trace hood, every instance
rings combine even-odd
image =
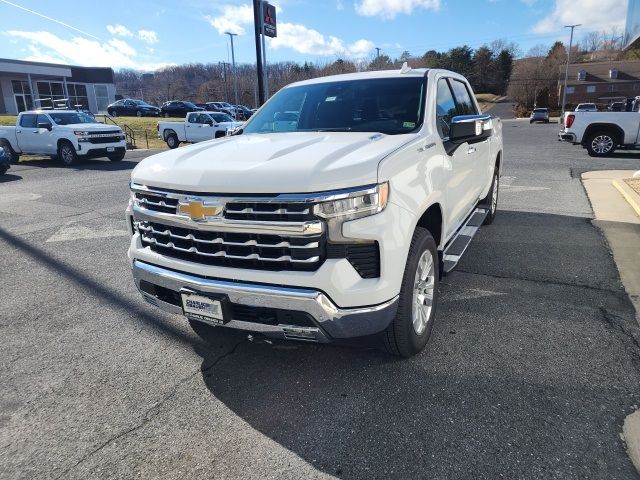
[[[236,121],[233,121],[229,122],[220,122],[218,125],[229,128],[230,129],[234,129],[243,125],[245,123],[243,122]]]
[[[269,134],[245,134],[204,142],[154,155],[140,162],[132,172],[132,180],[139,184],[187,191],[215,193],[305,193],[353,187],[377,183],[377,171],[379,160],[416,138],[418,134],[388,135],[366,132],[288,132]]]
[[[121,130],[120,126],[112,125],[107,125],[100,123],[79,123],[77,124],[60,125],[59,127],[63,127],[80,131],[87,131],[94,132],[105,131],[107,132],[117,130]]]

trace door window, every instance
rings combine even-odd
[[[198,118],[198,114],[190,114],[188,117],[188,122],[191,123],[201,123]]]
[[[36,128],[37,126],[37,115],[35,114],[25,114],[21,116],[20,122],[20,126],[26,128]]]
[[[444,139],[449,137],[451,119],[457,114],[455,101],[448,83],[446,79],[442,78],[437,83],[436,116],[437,128],[441,138]]]
[[[37,119],[36,124],[39,125],[44,123],[50,125],[51,125],[51,122],[47,116],[43,114],[39,114],[37,117]]]
[[[451,79],[451,86],[454,93],[457,105],[457,115],[473,115],[478,114],[475,105],[467,88],[465,84],[459,80]]]

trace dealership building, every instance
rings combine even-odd
[[[25,110],[41,108],[45,109],[56,108],[81,108],[96,113],[105,113],[107,105],[115,101],[114,71],[110,68],[92,67],[84,67],[7,59],[0,58],[0,114],[16,114]]]

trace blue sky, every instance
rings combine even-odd
[[[623,29],[628,0],[273,0],[277,6],[278,38],[267,41],[267,61],[289,60],[328,63],[340,57],[372,59],[378,46],[384,54],[397,58],[405,49],[416,56],[430,49],[444,50],[467,43],[474,48],[498,38],[517,43],[524,53],[537,44],[551,45],[556,39],[569,40],[562,26],[568,23],[583,23],[579,35],[595,30]],[[243,64],[256,61],[250,0],[112,0],[104,2],[61,0],[0,0],[0,57],[94,66],[151,70],[169,64],[228,61],[230,57],[228,38],[223,32],[230,31],[240,34],[235,38],[236,61]]]

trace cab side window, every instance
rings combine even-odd
[[[190,113],[188,117],[188,122],[191,123],[200,123],[198,120],[198,114],[194,113]]]
[[[457,114],[455,101],[448,82],[446,78],[441,78],[437,84],[436,117],[437,128],[441,138],[444,139],[449,137],[451,119]]]
[[[199,114],[199,123],[203,124],[212,125],[213,125],[213,122],[209,115],[205,114]]]
[[[51,122],[47,116],[43,114],[39,114],[37,117],[37,120],[36,125],[45,124],[51,125]]]
[[[478,114],[470,93],[466,85],[459,80],[451,79],[450,81],[457,104],[457,115],[474,115]]]
[[[23,114],[20,120],[20,125],[21,127],[30,128],[36,128],[37,126],[37,115],[35,114]]]

